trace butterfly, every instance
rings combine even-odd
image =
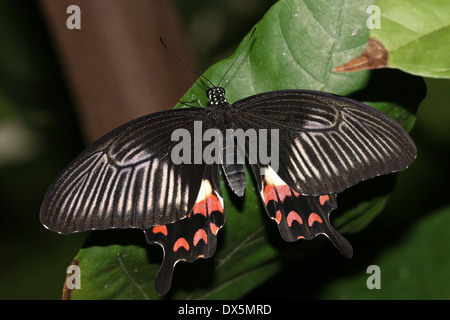
[[[162,296],[169,291],[175,264],[179,261],[192,262],[199,258],[210,258],[216,250],[218,231],[225,225],[225,207],[221,187],[221,170],[232,191],[239,196],[243,196],[246,182],[244,163],[238,159],[245,157],[255,180],[261,201],[269,217],[276,221],[281,235],[286,241],[309,240],[320,234],[327,236],[338,250],[346,257],[352,257],[352,248],[348,241],[334,229],[328,216],[337,206],[337,194],[362,181],[381,175],[404,170],[415,160],[417,151],[414,143],[406,131],[395,121],[383,113],[358,101],[324,92],[305,90],[285,90],[260,93],[229,104],[223,87],[213,85],[206,91],[209,101],[206,108],[182,108],[150,114],[126,123],[102,137],[76,157],[61,173],[47,191],[41,207],[40,220],[46,228],[62,234],[116,228],[135,228],[143,230],[148,244],[157,243],[163,247],[164,258],[155,280],[155,291]],[[238,132],[266,132],[277,135],[261,135],[257,145],[266,147],[267,153],[277,154],[276,163],[263,161],[252,153],[250,134],[237,141]],[[180,136],[174,136],[174,132],[186,133],[191,136],[200,135],[184,148],[180,147]],[[204,155],[208,148],[215,151],[208,161],[192,161],[194,157]],[[211,148],[213,136],[220,140],[219,148]],[[209,139],[201,139],[212,132]],[[191,161],[179,161],[180,157]],[[174,162],[174,154],[179,156]]]

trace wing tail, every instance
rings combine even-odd
[[[333,244],[345,257],[350,258],[352,255],[352,247],[346,239],[334,229],[329,218],[330,212],[337,207],[336,194],[323,195],[319,196],[307,196],[297,193],[294,189],[290,187],[268,166],[263,168],[264,175],[260,175],[260,167],[257,165],[252,165],[253,169],[257,178],[261,198],[268,214],[272,219],[276,221],[281,235],[288,242],[296,241],[300,239],[310,240],[321,234],[327,236]]]
[[[200,190],[198,194],[197,200],[191,212],[184,219],[168,224],[155,226],[145,231],[146,239],[149,244],[158,243],[163,247],[164,255],[163,261],[157,275],[155,282],[155,288],[159,295],[163,295],[167,293],[171,285],[173,270],[178,261],[193,262],[199,258],[209,258],[214,254],[217,244],[217,234],[219,230],[225,223],[225,213],[223,200],[221,192],[218,170],[218,165],[210,165],[205,173]]]

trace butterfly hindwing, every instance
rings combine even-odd
[[[243,99],[231,105],[230,115],[236,128],[260,130],[261,129],[274,129],[279,131],[279,142],[278,146],[279,164],[277,174],[290,186],[303,195],[321,195],[341,192],[347,188],[369,178],[406,169],[414,161],[417,151],[413,141],[402,127],[388,116],[373,108],[353,100],[323,92],[300,90],[285,90],[259,94]],[[267,146],[271,146],[269,135]]]
[[[310,240],[321,234],[326,235],[340,252],[349,259],[352,255],[352,248],[348,241],[337,232],[331,224],[329,217],[331,211],[337,207],[336,195],[334,194],[315,196],[305,196],[298,193],[284,182],[270,166],[265,166],[251,165],[256,178],[261,199],[268,214],[272,219],[276,221],[280,232],[284,240],[291,242],[300,239]]]
[[[159,294],[164,295],[169,290],[175,264],[179,261],[193,262],[199,258],[208,258],[212,256],[216,249],[218,231],[225,224],[225,213],[224,206],[219,179],[219,169],[218,165],[210,165],[206,170],[202,182],[195,204],[193,208],[186,218],[169,224],[155,226],[145,231],[146,238],[149,243],[159,243],[163,248],[164,254],[163,261],[155,281],[155,289]]]

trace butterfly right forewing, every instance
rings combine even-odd
[[[171,158],[171,151],[178,141],[172,141],[172,132],[177,129],[182,129],[192,133],[195,120],[207,120],[208,114],[205,109],[193,108],[167,111],[148,115],[125,124],[100,139],[79,155],[60,175],[49,189],[41,207],[40,221],[50,230],[65,234],[75,232],[97,229],[124,228],[139,228],[145,230],[155,225],[169,223],[180,220],[188,214],[194,205],[202,182],[202,177],[206,167],[204,163],[174,164]],[[208,129],[204,125],[203,130]]]

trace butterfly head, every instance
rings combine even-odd
[[[225,89],[221,87],[214,87],[207,90],[207,96],[209,100],[208,106],[217,106],[227,104],[227,101],[225,97]]]

